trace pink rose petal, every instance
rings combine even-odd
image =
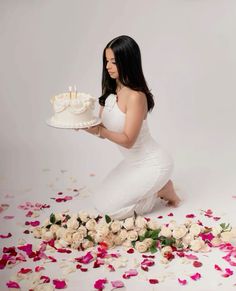
[[[188,214],[187,213],[186,218],[192,218],[196,217],[195,214]]]
[[[50,282],[50,278],[47,276],[41,276],[40,279],[42,282],[43,283],[49,283]]]
[[[9,220],[14,218],[16,216],[5,216],[2,218]]]
[[[222,271],[221,267],[215,264],[214,268],[218,271]]]
[[[118,280],[114,281],[111,281],[112,287],[115,288],[120,288],[124,287],[124,283],[122,281]]]
[[[103,279],[97,279],[99,280],[95,281],[94,286],[94,288],[100,290],[104,289],[104,284],[107,283],[107,279],[105,278]]]
[[[20,289],[20,286],[17,282],[13,281],[8,281],[6,284],[8,288],[11,288]]]
[[[134,249],[132,248],[131,248],[127,250],[127,253],[131,254],[134,253]]]
[[[187,280],[183,279],[185,280],[182,280],[178,278],[178,282],[182,285],[186,285],[187,284]]]
[[[190,254],[189,255],[185,254],[185,256],[187,259],[194,260],[198,260],[198,257],[194,255]]]
[[[12,235],[13,234],[9,233],[6,235],[0,235],[0,238],[4,238],[3,239],[11,237]]]
[[[21,270],[17,273],[24,274],[33,272],[32,269],[28,268],[21,268]]]
[[[35,268],[35,272],[41,272],[39,271],[44,270],[46,269],[42,266],[36,266]]]
[[[127,271],[125,271],[125,273],[121,276],[125,279],[127,279],[131,277],[132,276],[137,276],[138,274],[137,270],[135,269],[131,269]]]
[[[94,258],[91,253],[92,252],[88,252],[87,254],[78,258],[76,258],[74,259],[80,263],[85,264],[89,264]]]
[[[189,277],[195,281],[200,279],[201,278],[201,274],[197,273],[196,273],[193,275]]]
[[[149,267],[154,265],[156,263],[152,260],[146,259],[144,259],[141,263],[142,266],[146,266]]]
[[[166,215],[170,217],[171,217],[175,215],[173,213],[169,213],[169,214]]]
[[[54,279],[53,282],[53,283],[55,287],[55,289],[63,289],[67,287],[66,282],[63,280]]]

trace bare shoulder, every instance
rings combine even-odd
[[[133,104],[137,104],[144,105],[146,104],[146,95],[142,92],[138,91],[130,90],[129,94],[127,96],[127,103]]]

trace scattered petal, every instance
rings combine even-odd
[[[112,287],[115,288],[120,288],[124,287],[124,283],[122,281],[118,280],[114,281],[111,281]]]

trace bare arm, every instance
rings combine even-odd
[[[100,128],[100,134],[102,138],[106,138],[113,142],[126,148],[131,148],[135,142],[137,138],[141,128],[144,117],[145,118],[147,110],[147,103],[145,95],[137,92],[133,92],[129,97],[127,104],[126,118],[125,123],[124,129],[122,133],[113,132],[103,127]]]

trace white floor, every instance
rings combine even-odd
[[[41,264],[46,268],[42,273],[53,279],[67,278],[67,291],[94,290],[93,285],[98,278],[107,278],[106,290],[112,290],[110,280],[122,280],[126,287],[119,290],[160,290],[165,291],[171,288],[178,290],[197,290],[206,291],[227,290],[236,290],[236,269],[221,258],[226,254],[216,248],[209,253],[201,254],[195,253],[203,265],[199,268],[194,268],[190,259],[188,263],[183,263],[182,258],[176,258],[167,265],[160,264],[160,255],[156,252],[155,265],[149,268],[149,272],[144,272],[138,267],[134,265],[134,259],[141,263],[141,253],[127,254],[125,248],[116,248],[109,252],[119,252],[128,258],[127,266],[112,272],[102,266],[96,269],[92,269],[93,263],[88,264],[88,272],[77,271],[63,276],[63,270],[60,266],[60,262],[83,255],[75,251],[70,254],[48,253],[58,259],[57,263],[44,263],[44,260],[33,262],[30,258],[25,262],[19,263],[12,267],[0,271],[0,290],[7,290],[6,283],[10,280],[14,279],[14,275],[22,268],[30,268]],[[17,176],[1,177],[1,203],[9,204],[9,208],[0,214],[1,223],[0,234],[5,235],[11,233],[12,237],[5,239],[0,239],[2,257],[2,247],[17,246],[22,238],[28,243],[40,244],[40,240],[34,239],[31,234],[24,234],[23,231],[28,228],[24,225],[25,221],[39,220],[43,222],[53,212],[59,212],[68,209],[72,214],[81,209],[89,209],[91,198],[83,191],[78,195],[72,190],[94,185],[99,176],[96,174],[80,179],[70,172],[63,169],[42,169],[35,172],[31,179],[32,169],[25,173],[25,181],[17,182]],[[233,178],[233,171],[225,173],[210,171],[201,175],[197,169],[195,173],[191,173],[185,181],[183,173],[177,177],[173,177],[177,190],[183,201],[180,207],[175,209],[164,206],[162,202],[158,201],[154,212],[145,216],[150,217],[164,216],[159,221],[164,223],[173,219],[180,223],[184,222],[186,214],[192,213],[207,226],[213,225],[224,222],[236,226],[235,214],[236,210],[236,199],[232,197],[236,195],[236,190]],[[51,208],[46,208],[39,212],[40,216],[35,218],[30,218],[25,216],[28,210],[18,209],[19,205],[26,202],[48,204]],[[220,272],[213,268],[216,263],[223,269],[228,268],[233,269],[234,273],[230,278],[223,278]],[[59,203],[50,198],[56,197],[58,192],[63,192],[64,196],[69,195],[73,196],[72,200]],[[127,279],[122,279],[122,274],[130,268],[138,269],[138,276]],[[222,217],[219,221],[215,221],[211,218],[204,216],[202,210],[212,209],[214,216]],[[203,277],[197,281],[191,280],[189,276],[197,272]],[[29,283],[24,280],[20,282],[22,290],[29,290]],[[160,279],[159,284],[152,285],[147,281],[151,278]],[[178,278],[187,280],[188,284],[184,286],[179,285]],[[3,217],[9,215],[15,218],[8,220]],[[34,179],[36,173],[38,177],[37,184]],[[174,213],[172,217],[168,216],[170,212]]]

